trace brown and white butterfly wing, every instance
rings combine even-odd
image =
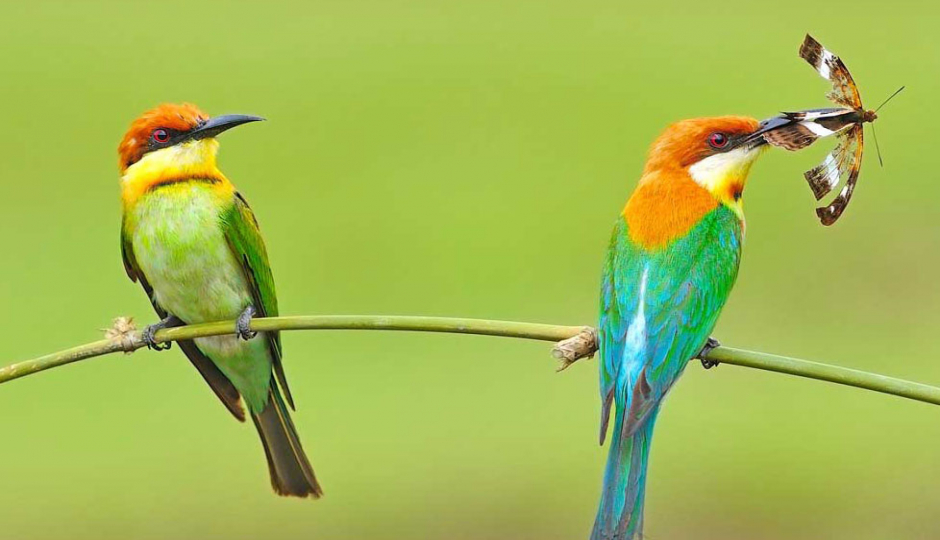
[[[857,114],[854,109],[846,108],[836,108],[832,109],[819,109],[794,112],[785,112],[779,117],[774,117],[772,126],[769,120],[764,122],[770,128],[762,134],[763,139],[769,144],[792,151],[800,150],[809,146],[819,139],[839,133],[848,128],[856,122]]]
[[[857,124],[839,136],[840,142],[819,166],[805,173],[805,177],[818,201],[836,187],[842,178],[846,179],[843,188],[831,203],[816,209],[816,213],[823,225],[831,225],[837,221],[847,206],[853,194],[859,174],[864,146],[863,128],[861,124]]]
[[[845,163],[849,155],[848,149],[851,131],[839,136],[837,146],[829,153],[821,164],[803,174],[817,201],[822,199],[839,185]]]
[[[807,147],[819,138],[810,128],[798,122],[793,122],[787,125],[768,132],[762,135],[764,140],[769,144],[778,147],[791,151],[796,151]]]
[[[827,96],[832,101],[843,106],[858,110],[863,108],[861,99],[856,85],[849,71],[840,58],[826,49],[816,40],[807,34],[801,47],[799,53],[822,77],[832,83],[833,89]]]

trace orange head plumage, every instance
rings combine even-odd
[[[725,116],[680,121],[668,127],[653,144],[639,184],[624,210],[631,239],[648,248],[659,247],[685,234],[706,214],[722,204],[728,206],[743,220],[741,198],[750,167],[766,146],[762,136],[762,124],[753,118],[737,116]]]
[[[217,135],[233,127],[263,119],[255,116],[239,115],[226,115],[210,117],[191,104],[164,104],[146,112],[132,123],[119,146],[119,166],[122,176],[122,197],[126,205],[133,204],[140,196],[156,186],[198,178],[210,179],[223,184],[228,183],[216,165]]]
[[[118,148],[119,158],[119,165],[122,172],[142,158],[145,153],[153,150],[160,141],[169,142],[163,139],[173,133],[181,133],[190,131],[208,120],[209,116],[193,105],[188,103],[181,104],[163,104],[146,112],[134,121],[126,133]]]
[[[652,170],[677,168],[686,169],[708,157],[728,152],[738,147],[747,140],[750,135],[758,131],[760,124],[756,119],[740,116],[725,116],[709,118],[689,119],[674,123],[665,130],[651,146],[644,174]]]
[[[211,138],[228,129],[245,123],[263,120],[263,118],[245,115],[224,115],[212,118],[192,104],[163,104],[146,112],[133,122],[120,144],[118,150],[120,159],[119,164],[122,173],[128,168],[139,161],[148,153],[192,141]]]

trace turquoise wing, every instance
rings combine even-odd
[[[276,317],[279,313],[274,281],[266,250],[257,221],[247,202],[240,194],[236,193],[231,207],[222,214],[222,228],[230,248],[242,267],[250,287],[254,307],[259,317]],[[279,332],[266,333],[272,355],[274,372],[290,406],[294,408],[292,396],[288,386],[282,363],[282,346]]]
[[[699,352],[707,340],[735,281],[740,260],[742,233],[740,222],[733,212],[721,206],[704,217],[688,234],[657,250],[644,250],[630,242],[623,219],[616,227],[607,262],[601,296],[602,300],[600,325],[601,387],[603,405],[601,435],[603,441],[610,405],[616,401],[617,409],[627,413],[621,428],[625,435],[632,434],[656,407],[690,360]]]
[[[627,329],[636,311],[636,306],[622,300],[636,297],[641,279],[646,257],[642,251],[635,248],[628,238],[625,220],[619,218],[612,234],[603,271],[601,291],[601,300],[598,333],[600,368],[600,385],[602,404],[602,411],[599,442],[604,443],[608,421],[618,379],[622,371]]]

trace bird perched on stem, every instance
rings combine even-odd
[[[122,255],[128,276],[142,285],[162,321],[145,329],[142,335],[152,349],[169,349],[153,340],[156,330],[171,326],[232,319],[237,319],[237,335],[212,337],[178,342],[181,348],[228,410],[240,421],[245,420],[244,402],[261,438],[268,463],[273,489],[280,495],[319,498],[321,490],[286,407],[293,402],[281,362],[282,351],[279,333],[251,333],[250,322],[253,316],[278,316],[277,298],[266,250],[255,218],[247,203],[216,165],[217,135],[231,128],[263,119],[244,115],[225,115],[211,118],[192,105],[165,104],[143,114],[131,126],[119,146],[123,216],[121,236]]]
[[[612,407],[614,411],[610,447],[592,540],[629,540],[642,535],[644,493],[651,438],[662,400],[689,362],[705,348],[718,345],[709,337],[737,276],[744,233],[742,194],[751,166],[766,147],[764,137],[781,122],[760,123],[752,118],[728,116],[681,121],[669,127],[652,145],[642,177],[616,223],[603,271],[599,322],[600,384],[602,406],[600,442],[604,444]]]

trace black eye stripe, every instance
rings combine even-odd
[[[182,132],[168,128],[155,128],[151,133],[149,140],[150,151],[168,146],[178,143]]]

